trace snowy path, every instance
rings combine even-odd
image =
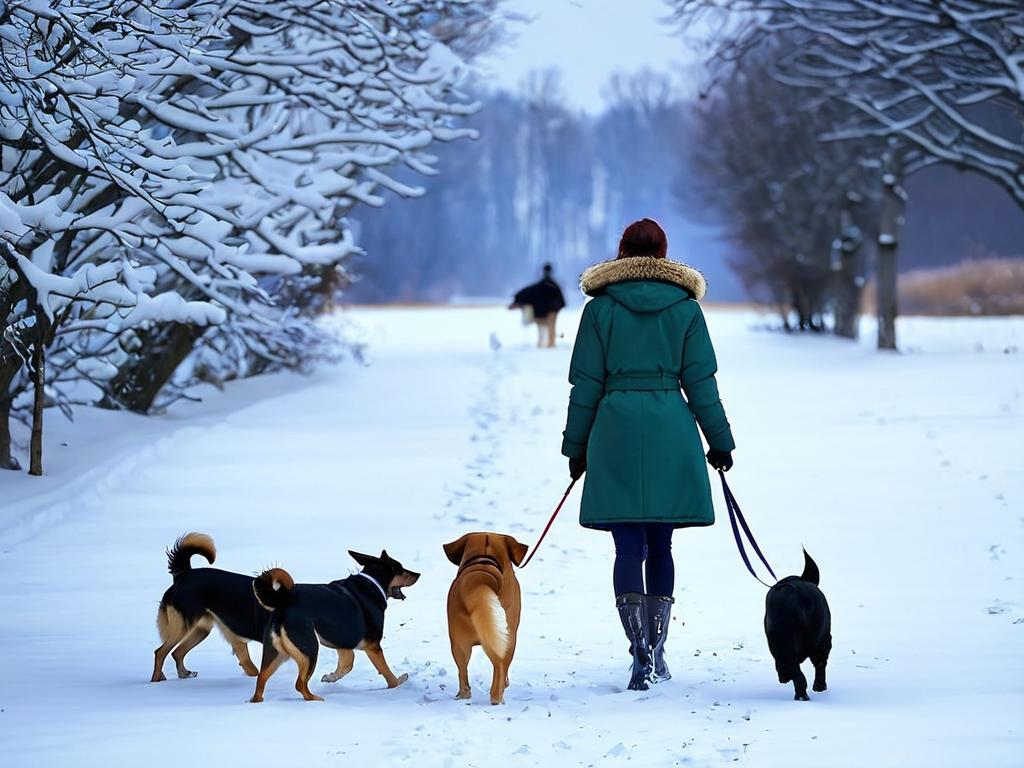
[[[443,607],[453,570],[439,546],[468,530],[494,528],[530,544],[568,481],[558,448],[564,413],[568,348],[538,353],[512,315],[493,309],[361,310],[352,315],[370,335],[369,367],[348,364],[305,380],[284,376],[235,385],[227,394],[156,420],[85,413],[77,431],[54,425],[50,441],[76,438],[66,455],[50,445],[51,478],[0,477],[0,735],[4,766],[148,764],[465,766],[743,764],[762,766],[1018,766],[1024,759],[1024,473],[1021,469],[1024,383],[1024,322],[919,322],[904,329],[917,353],[891,357],[829,339],[794,339],[750,330],[751,315],[718,312],[708,316],[722,367],[720,382],[739,445],[732,485],[779,575],[799,570],[801,542],[816,557],[833,611],[835,642],[827,692],[800,704],[775,679],[761,629],[763,590],[742,570],[726,523],[677,535],[677,609],[668,647],[674,679],[641,695],[623,691],[627,659],[611,600],[609,539],[574,525],[578,495],[571,500],[534,564],[520,574],[525,609],[506,707],[486,705],[487,660],[474,657],[472,705],[457,702]],[[303,703],[294,691],[292,666],[272,678],[264,705],[245,704],[253,689],[220,637],[212,637],[188,657],[199,678],[150,685],[156,603],[168,584],[162,548],[192,528],[215,537],[221,567],[248,573],[277,562],[303,581],[326,581],[351,572],[347,549],[387,550],[424,576],[405,602],[390,607],[384,647],[395,673],[409,672],[408,684],[390,692],[360,654],[353,673],[337,685],[314,684],[326,703]],[[81,431],[93,427],[102,445],[117,444],[118,468],[81,476],[91,457]],[[505,344],[497,354],[487,344],[493,330]],[[334,664],[324,652],[314,681]]]

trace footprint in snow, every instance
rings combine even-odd
[[[608,751],[605,755],[605,757],[617,757],[628,754],[628,750],[627,749],[622,742],[619,742]]]
[[[1006,603],[998,599],[996,599],[987,609],[988,615],[995,615],[1007,613],[1011,610],[1012,604],[1010,603]]]

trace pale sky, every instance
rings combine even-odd
[[[532,22],[513,25],[518,34],[516,42],[484,61],[482,69],[486,76],[497,84],[510,90],[516,90],[529,70],[557,67],[562,70],[570,104],[591,111],[599,111],[603,105],[601,92],[611,73],[617,70],[633,71],[646,67],[677,72],[681,77],[692,76],[695,57],[680,37],[671,35],[669,27],[658,21],[671,11],[664,0],[508,0],[507,9],[533,18]]]

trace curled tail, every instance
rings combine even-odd
[[[807,552],[803,549],[805,564],[803,572],[800,578],[817,586],[820,581],[820,575],[818,567],[815,562]]]
[[[481,586],[470,592],[466,601],[471,623],[488,657],[503,658],[508,647],[509,635],[505,611],[494,590]]]
[[[194,532],[189,532],[178,538],[172,547],[167,550],[168,564],[168,569],[174,578],[191,569],[190,559],[194,555],[201,555],[211,564],[215,562],[216,552],[214,543],[211,537],[205,534]]]
[[[270,612],[284,607],[290,603],[292,598],[292,590],[295,586],[294,581],[288,572],[281,568],[269,568],[256,577],[253,583],[253,591],[259,603]]]

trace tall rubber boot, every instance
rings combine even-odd
[[[657,596],[647,595],[645,598],[648,623],[648,635],[652,650],[653,672],[652,682],[656,683],[671,679],[671,675],[665,661],[664,650],[674,599],[669,596]]]
[[[638,593],[626,593],[616,598],[616,605],[623,628],[630,642],[633,661],[628,690],[648,690],[653,670],[652,659],[648,634],[648,623],[645,608],[645,596]]]

